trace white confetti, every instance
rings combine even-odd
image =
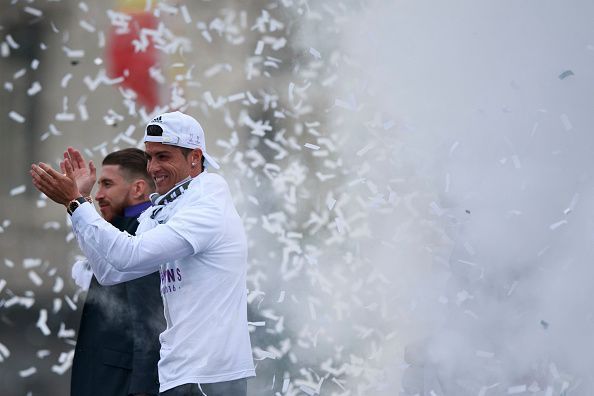
[[[53,365],[51,368],[52,371],[60,375],[62,375],[71,367],[74,355],[74,350],[73,348],[70,352],[66,353],[61,353],[60,357],[59,358],[59,365]]]
[[[41,309],[40,312],[39,317],[36,323],[36,327],[38,327],[45,336],[47,336],[51,334],[51,332],[47,325],[46,320],[47,322],[47,310],[45,309]]]
[[[5,38],[5,39],[9,46],[13,49],[19,49],[20,47],[16,42],[13,37],[9,34],[7,34]]]
[[[20,114],[15,111],[10,111],[8,115],[9,115],[10,118],[16,122],[20,123],[24,123],[25,122],[25,118]]]
[[[314,150],[319,150],[320,148],[321,147],[313,144],[307,143],[306,144],[305,142],[304,147]]]
[[[36,373],[37,372],[37,368],[35,367],[30,367],[30,368],[23,370],[19,371],[19,376],[25,378],[23,377],[28,377]]]
[[[563,225],[568,224],[568,221],[566,220],[562,220],[560,221],[559,221],[550,225],[549,228],[552,230],[554,230],[558,228]]]
[[[42,260],[38,258],[25,258],[23,261],[23,268],[28,269],[35,268],[41,266],[42,262]]]
[[[74,329],[67,329],[65,328],[65,324],[62,322],[60,326],[60,328],[57,335],[58,338],[71,338],[75,337],[76,333]]]
[[[71,74],[73,73],[67,73],[62,79],[60,84],[62,88],[66,88],[69,82],[73,75]]]
[[[282,303],[284,301],[285,297],[285,292],[283,289],[280,293],[279,297],[277,301],[277,303]]]
[[[88,32],[93,33],[96,31],[96,28],[88,22],[84,20],[81,20],[79,24],[82,28]]]
[[[62,47],[62,48],[68,58],[83,58],[85,54],[85,51],[83,50],[74,50],[69,48],[65,46]]]
[[[443,215],[444,211],[436,202],[432,202],[431,201],[430,206],[433,212],[434,213],[439,217],[441,217]]]
[[[26,186],[24,185],[20,185],[20,186],[12,188],[9,193],[10,196],[14,196],[22,194],[26,191]]]
[[[185,23],[190,24],[192,21],[192,19],[186,5],[183,5],[180,7],[181,13]]]
[[[23,68],[13,74],[13,79],[17,80],[18,79],[22,77],[27,73],[27,69]]]
[[[39,287],[40,286],[43,284],[43,280],[41,278],[36,272],[31,270],[31,271],[28,272],[29,279],[37,286]]]
[[[65,301],[66,301],[68,306],[74,311],[76,311],[77,308],[76,305],[68,295],[64,296]]]
[[[233,95],[228,96],[227,100],[229,103],[244,99],[245,97],[245,93],[241,92]]]
[[[519,157],[516,155],[512,155],[511,157],[515,168],[518,169],[520,169],[522,166]]]
[[[29,6],[25,6],[23,10],[27,13],[34,16],[39,17],[41,17],[43,14],[44,13],[40,10]]]
[[[449,156],[451,157],[456,149],[457,149],[460,143],[458,142],[460,141],[455,141],[450,148],[449,152]]]
[[[0,362],[2,362],[9,357],[10,357],[10,352],[9,350],[4,344],[0,343]]]
[[[573,128],[573,126],[567,115],[568,114],[561,114],[560,118],[564,128],[567,131],[571,131]]]
[[[0,55],[3,57],[8,57],[10,54],[10,49],[9,45],[5,42],[1,42],[3,43],[0,43]]]
[[[35,81],[32,85],[27,91],[27,95],[30,96],[32,96],[38,93],[42,90],[42,88],[41,84],[37,81]]]

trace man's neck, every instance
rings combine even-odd
[[[155,195],[155,197],[151,196],[151,200],[153,203],[153,205],[162,205],[171,202],[183,194],[183,193],[187,188],[192,179],[191,175],[179,182],[166,193],[162,195]]]

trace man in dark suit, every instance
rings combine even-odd
[[[160,346],[158,336],[165,328],[162,300],[159,291],[160,278],[157,272],[134,280],[111,286],[102,286],[92,277],[82,315],[72,369],[71,396],[100,396],[157,395],[159,387],[157,369]],[[134,235],[138,225],[137,217],[150,205],[149,196],[154,190],[154,183],[147,173],[147,159],[141,150],[131,148],[110,153],[103,161],[98,190],[95,197],[103,217],[118,229]],[[88,198],[95,183],[96,171],[91,161],[87,170],[80,153],[70,150],[63,154],[71,159],[79,176],[77,183],[81,192]]]

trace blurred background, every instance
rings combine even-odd
[[[249,395],[540,395],[594,395],[594,298],[592,258],[594,214],[594,3],[587,0],[524,0],[433,2],[426,0],[312,1],[0,0],[0,382],[2,395],[69,395],[70,367],[85,292],[78,289],[69,274],[79,252],[64,209],[39,194],[30,184],[29,164],[42,161],[56,166],[66,146],[77,147],[98,164],[112,150],[134,146],[142,148],[143,127],[155,114],[178,109],[198,118],[205,130],[208,150],[222,164],[219,172],[229,183],[249,238],[248,313],[257,377],[249,381]]]

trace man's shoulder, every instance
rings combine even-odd
[[[199,198],[214,196],[219,196],[220,194],[229,195],[229,186],[223,177],[214,173],[204,173],[193,179],[189,186],[188,193],[185,201],[190,201],[195,202]]]
[[[189,186],[190,189],[196,189],[202,186],[212,186],[214,185],[227,186],[227,182],[225,180],[221,175],[215,173],[205,172],[198,176],[193,179]]]

